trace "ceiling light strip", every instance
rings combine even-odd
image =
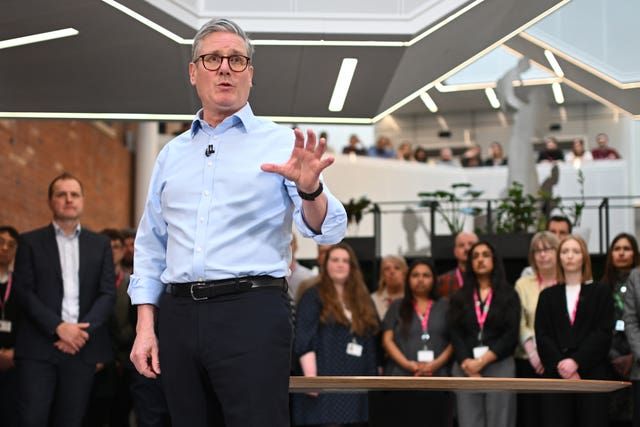
[[[102,0],[103,2],[116,9],[122,12],[136,20],[141,23],[165,36],[177,43],[182,44],[191,44],[193,40],[187,40],[179,36],[158,24],[152,21],[138,13],[127,7],[113,0]]]
[[[551,87],[552,89],[555,101],[558,104],[563,104],[565,100],[563,92],[560,83],[556,82],[552,83]]]
[[[621,89],[632,89],[640,87],[640,82],[623,83],[602,72],[591,66],[586,64],[538,39],[524,32],[519,35],[526,40],[544,49],[548,50],[557,56],[576,66]]]
[[[438,111],[438,107],[434,101],[429,94],[425,92],[425,93],[420,94],[420,97],[423,102],[427,108],[430,112],[435,113]]]
[[[422,92],[427,92],[437,82],[441,82],[447,79],[478,59],[523,31],[530,26],[536,23],[571,1],[572,0],[563,0],[541,14],[521,26],[473,56],[434,80],[424,87],[419,89],[413,93],[402,99],[395,104],[373,117],[374,124],[387,115],[392,113],[413,100]]]
[[[495,109],[499,109],[500,107],[500,103],[495,92],[493,88],[487,87],[489,88],[485,88],[485,94],[487,97],[491,106]]]
[[[428,36],[451,22],[483,2],[485,0],[476,0],[444,19],[434,26],[429,28],[425,31],[408,42],[406,46],[410,46],[420,41]]]
[[[488,88],[496,88],[496,82],[486,82],[484,83],[477,83],[454,85],[450,85],[436,84],[435,87],[439,92],[444,93],[478,90],[482,90]],[[513,81],[513,86],[518,87],[522,85],[525,86],[530,86],[549,85],[555,82],[559,82],[562,80],[556,77],[552,77],[550,78],[529,79],[521,82],[519,80]]]
[[[551,66],[555,74],[559,77],[563,77],[564,73],[553,53],[549,50],[545,48],[544,53],[544,54],[547,60]]]
[[[343,58],[336,82],[330,102],[328,107],[329,111],[336,112],[342,111],[348,92],[358,61],[356,58]]]
[[[78,35],[80,33],[72,27],[63,29],[20,37],[0,41],[0,49],[10,48],[30,44],[46,41],[67,37]]]

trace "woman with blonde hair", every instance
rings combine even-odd
[[[379,321],[360,270],[357,258],[352,248],[344,242],[331,247],[326,256],[319,283],[305,292],[297,307],[294,347],[294,355],[298,358],[304,376],[370,376],[377,374],[376,346],[374,336],[379,331]],[[292,405],[294,425],[351,425],[366,424],[368,417],[367,394],[294,394]]]
[[[396,255],[387,255],[381,260],[380,277],[377,290],[371,296],[375,305],[379,318],[383,320],[389,307],[394,300],[404,297],[404,283],[408,268],[407,264],[404,258]]]
[[[544,368],[543,376],[547,378],[580,379],[607,379],[609,375],[608,355],[613,329],[614,306],[611,291],[607,285],[593,282],[590,259],[586,244],[579,236],[569,235],[563,239],[558,248],[558,285],[545,288],[540,294],[535,319],[535,330],[538,352]],[[542,426],[567,426],[572,425],[600,427],[608,425],[608,396],[602,393],[587,393],[583,394],[550,394],[542,396]]]
[[[529,263],[534,274],[522,277],[516,282],[515,289],[519,296],[522,308],[521,312],[519,336],[519,345],[516,349],[515,357],[516,367],[516,376],[520,378],[541,378],[544,369],[537,351],[534,328],[536,310],[540,292],[544,289],[557,283],[557,249],[559,245],[558,239],[554,233],[547,231],[535,233],[531,241],[529,251]],[[538,394],[518,394],[517,426],[540,426],[540,399]]]

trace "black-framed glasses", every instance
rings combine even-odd
[[[204,54],[197,57],[193,62],[195,63],[200,59],[204,68],[209,71],[217,71],[221,66],[224,59],[227,59],[228,65],[231,70],[235,72],[243,72],[248,66],[250,61],[249,57],[241,55],[232,55],[226,56],[215,54]]]

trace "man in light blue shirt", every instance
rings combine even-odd
[[[309,131],[305,134],[255,117],[247,101],[252,83],[253,69],[250,63],[253,47],[243,30],[230,20],[214,19],[203,26],[194,39],[192,61],[189,65],[190,80],[203,104],[189,130],[175,138],[160,152],[152,175],[146,207],[136,235],[134,273],[128,290],[133,304],[138,306],[137,337],[130,357],[140,373],[153,379],[161,373],[174,426],[208,426],[223,418],[226,426],[288,426],[288,384],[291,330],[285,280],[291,257],[290,245],[292,221],[303,236],[311,237],[319,244],[338,243],[346,231],[346,215],[341,203],[321,184],[320,173],[335,160],[330,157],[323,158],[327,142]],[[159,339],[153,329],[158,313]]]

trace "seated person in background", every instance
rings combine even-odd
[[[574,138],[572,145],[572,151],[567,154],[565,158],[566,162],[578,165],[584,162],[593,160],[593,157],[590,151],[585,151],[583,138]]]
[[[408,267],[404,258],[394,255],[388,255],[382,259],[380,267],[380,277],[377,290],[372,295],[372,299],[374,303],[380,319],[383,319],[387,311],[393,300],[402,298],[404,294],[404,282]]]
[[[414,159],[416,162],[425,163],[428,161],[427,152],[422,146],[418,146],[415,150],[413,154]]]
[[[383,327],[383,346],[389,356],[384,371],[385,376],[449,376],[448,367],[453,351],[449,338],[447,319],[449,301],[445,298],[439,299],[435,291],[435,273],[431,263],[425,260],[418,260],[411,265],[405,281],[404,297],[393,302],[385,317]],[[394,424],[405,427],[425,425],[425,419],[422,415],[426,414],[429,425],[446,427],[452,425],[453,415],[452,398],[450,393],[441,391],[396,391],[385,394],[385,400],[394,410],[396,419]]]
[[[591,151],[594,160],[620,159],[620,156],[616,150],[608,146],[608,137],[606,133],[601,133],[596,136],[596,141],[599,146]]]
[[[547,162],[564,161],[564,155],[563,151],[559,149],[557,141],[554,137],[544,137],[545,149],[540,152],[537,161],[538,163]]]
[[[478,238],[475,233],[465,232],[459,232],[456,236],[454,243],[453,255],[457,262],[457,267],[439,276],[437,280],[437,292],[439,296],[450,298],[457,290],[463,286],[463,279],[467,263],[468,252],[472,245],[478,242]]]
[[[368,153],[369,157],[388,158],[397,158],[391,142],[390,138],[384,136],[380,136],[377,140],[375,146],[369,148]]]
[[[412,161],[413,157],[412,148],[410,143],[405,141],[399,146],[397,153],[397,157],[399,160]]]
[[[453,166],[459,166],[458,162],[454,159],[452,150],[447,147],[445,147],[440,150],[439,157],[436,161],[436,164],[440,165]]]
[[[490,157],[483,162],[483,166],[499,166],[507,164],[507,159],[504,155],[503,149],[499,142],[495,141],[491,143],[489,149],[489,153]]]
[[[476,143],[474,143],[464,152],[461,158],[461,163],[463,167],[473,167],[482,166],[481,154],[481,150],[480,146]]]
[[[343,148],[342,153],[347,154],[353,153],[357,155],[365,155],[368,153],[356,134],[351,134],[348,145]]]

